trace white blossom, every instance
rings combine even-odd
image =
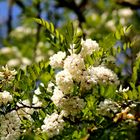
[[[26,65],[30,65],[31,64],[31,60],[26,57],[23,57],[21,58],[22,64],[26,66]]]
[[[34,89],[34,93],[37,95],[40,95],[41,93],[39,86],[35,91]]]
[[[55,85],[53,84],[55,83],[49,82],[48,85],[47,90],[48,92],[52,92]]]
[[[86,69],[85,68],[84,59],[80,56],[82,55],[77,54],[79,55],[75,54],[73,54],[69,56],[65,59],[64,64],[64,69],[68,71],[72,76],[75,81],[80,82],[82,73],[84,72],[82,71]]]
[[[110,99],[105,99],[103,102],[102,100],[98,106],[100,108],[96,109],[98,110],[101,115],[102,113],[102,115],[111,117],[112,116],[112,112],[116,113],[117,111],[118,113],[118,109],[119,110],[121,106],[114,101]]]
[[[11,111],[13,112],[8,113],[4,116],[5,115],[0,115],[0,136],[1,140],[15,140],[19,138],[21,132],[20,132],[21,130],[20,129],[21,123],[20,125],[20,120],[18,116],[16,111]]]
[[[68,94],[72,91],[74,85],[71,74],[66,70],[62,70],[64,71],[60,71],[60,72],[56,74],[56,83],[58,87],[63,93]]]
[[[84,108],[85,104],[84,100],[79,98],[78,96],[72,96],[74,97],[69,97],[65,98],[65,97],[60,100],[60,106],[59,106],[64,112],[65,110],[65,114],[69,115],[74,116],[81,112],[82,109]]]
[[[54,55],[54,51],[52,50],[48,50],[47,52],[48,56],[50,56]]]
[[[128,18],[132,16],[133,15],[133,11],[129,8],[122,8],[124,9],[119,9],[118,11],[118,15],[121,17]]]
[[[96,84],[97,83],[96,79],[92,78],[88,72],[89,71],[83,71],[83,73],[81,79],[81,84],[80,85],[81,89],[88,90],[90,90],[92,88],[93,84]]]
[[[135,55],[137,56],[136,59],[140,59],[140,52],[139,52]]]
[[[41,93],[40,88],[41,87],[39,86],[44,87],[44,84],[42,83],[41,82],[35,91],[34,89],[34,93],[37,95],[40,95]]]
[[[7,63],[8,66],[13,67],[20,65],[21,62],[20,62],[19,58],[13,58],[15,59],[10,59]]]
[[[118,91],[117,89],[116,92],[123,93],[128,91],[129,89],[129,87],[125,88],[124,87],[123,89],[121,84]]]
[[[78,96],[68,97],[69,96],[64,96],[63,92],[62,91],[57,88],[59,87],[55,87],[53,94],[53,97],[52,95],[51,99],[55,105],[64,111],[65,116],[71,115],[74,116],[78,113],[84,108],[85,104],[84,100],[79,98]]]
[[[53,56],[50,57],[50,64],[52,67],[53,68],[60,68],[58,67],[62,68],[63,66],[63,61],[66,56],[66,53],[65,52],[59,51],[58,53],[53,55]]]
[[[64,127],[64,120],[63,120],[61,115],[60,115],[55,112],[53,114],[46,116],[46,118],[44,120],[44,125],[41,126],[41,127],[43,131],[43,132],[47,132],[48,136],[51,137],[52,137],[59,134],[63,129]]]
[[[4,104],[5,106],[9,101],[10,103],[13,99],[12,95],[7,91],[2,91],[4,92],[0,92],[0,105]]]
[[[39,55],[37,56],[36,56],[35,60],[37,63],[46,59],[45,58],[43,55]]]
[[[114,20],[110,20],[106,22],[105,25],[106,28],[112,31],[115,31],[116,30],[115,21]]]
[[[21,55],[21,51],[20,53],[19,49],[15,46],[11,47],[4,47],[0,49],[0,54],[6,55],[10,54],[11,55],[12,54],[17,57],[20,57]]]
[[[32,106],[35,107],[41,107],[42,105],[42,103],[36,95],[34,95],[32,101]]]
[[[133,11],[129,8],[122,8],[124,9],[120,9],[116,12],[115,10],[114,14],[115,12],[117,17],[119,14],[120,18],[120,21],[121,25],[125,26],[132,21],[129,19],[132,17],[133,13]]]
[[[105,83],[112,83],[119,84],[118,78],[116,74],[114,72],[107,68],[103,66],[100,66],[96,67],[90,67],[88,70],[91,77],[92,78],[98,82]]]
[[[6,64],[5,68],[3,65],[2,68],[2,72],[0,72],[0,78],[2,78],[4,80],[12,80],[17,73],[17,71],[13,70],[9,70],[8,66]]]
[[[8,47],[4,47],[0,49],[0,54],[10,54],[12,52],[12,48]]]
[[[87,57],[85,56],[90,55],[95,51],[99,50],[99,45],[95,40],[87,39],[85,41],[83,40],[81,41],[82,49],[80,53],[82,57]]]
[[[13,30],[10,34],[12,37],[17,37],[15,38],[21,39],[28,35],[32,35],[36,33],[37,30],[26,26],[19,26]]]
[[[60,115],[62,117],[68,117],[69,113],[69,112],[65,110],[61,110]]]
[[[61,104],[61,100],[64,96],[64,95],[60,89],[57,88],[59,87],[55,87],[53,94],[53,97],[52,95],[51,99],[55,105],[59,107],[61,105],[60,102]]]
[[[19,58],[10,59],[7,63],[8,66],[13,67],[20,65],[21,65],[21,68],[24,69],[25,69],[26,66],[31,64],[31,60],[25,57],[17,57]]]

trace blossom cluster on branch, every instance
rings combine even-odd
[[[51,99],[56,106],[61,111],[60,114],[55,112],[51,115],[46,117],[44,121],[44,126],[43,124],[41,128],[51,137],[55,135],[58,135],[63,129],[64,120],[62,118],[76,117],[82,110],[85,107],[86,103],[83,95],[85,91],[89,91],[96,85],[100,83],[110,84],[114,84],[118,85],[119,81],[117,75],[111,70],[106,67],[101,65],[95,67],[93,66],[86,67],[85,58],[90,55],[94,53],[100,49],[99,45],[97,42],[90,39],[86,39],[88,40],[82,40],[81,42],[82,48],[80,53],[78,54],[72,52],[74,52],[72,46],[71,49],[70,51],[69,49],[70,55],[66,55],[66,53],[61,51],[60,51],[56,54],[50,57],[50,65],[55,69],[59,68],[58,73],[57,71],[55,77],[55,81],[54,83],[50,82],[48,86],[48,91],[53,93]]]

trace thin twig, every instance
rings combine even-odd
[[[11,31],[12,29],[12,11],[13,5],[12,0],[9,0],[8,14],[7,27],[7,34],[8,36]]]
[[[131,1],[120,0],[116,0],[116,3],[123,6],[129,7],[134,10],[140,9],[140,2],[135,2],[135,3]]]

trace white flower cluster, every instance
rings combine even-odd
[[[16,38],[21,39],[28,35],[32,35],[36,33],[37,32],[36,29],[33,29],[26,26],[19,26],[13,30],[10,34],[12,37],[18,37]]]
[[[94,51],[98,51],[99,49],[99,44],[97,42],[90,39],[86,39],[85,41],[83,40],[81,41],[82,49],[80,53],[82,57],[86,57],[87,55],[91,55]]]
[[[43,87],[44,89],[44,84],[42,83],[40,83],[38,87],[36,87],[38,88],[34,90],[35,96],[38,95],[40,95],[41,94],[40,87]]]
[[[6,47],[0,48],[0,56],[1,54],[4,55],[12,55],[12,54],[17,57],[20,57],[21,55],[21,53],[17,47],[13,46],[14,47]]]
[[[43,127],[41,127],[44,132],[48,132],[47,133],[49,137],[54,137],[52,136],[57,135],[63,130],[64,124],[64,120],[62,119],[62,115],[60,115],[55,112],[52,114],[47,116],[44,120],[44,125],[41,126]]]
[[[81,80],[80,83],[81,81],[80,87],[83,91],[85,89],[86,90],[90,90],[94,84],[95,85],[97,83],[96,79],[91,76],[88,70],[88,69],[84,71],[83,72],[81,76]]]
[[[78,55],[76,54],[71,54],[71,55],[67,57],[64,61],[64,70],[67,70],[72,76],[75,81],[80,82],[81,80],[81,76],[83,72],[84,69],[85,71],[85,65],[84,60],[79,53]]]
[[[10,59],[7,63],[8,66],[12,67],[19,66],[20,64],[21,69],[25,69],[26,66],[31,64],[31,60],[26,57],[21,56],[21,57]]]
[[[13,112],[8,113],[4,116],[5,115],[0,115],[0,139],[3,140],[15,140],[19,138],[21,132],[20,131],[20,127],[21,125],[20,120],[18,116],[16,111],[11,111]]]
[[[55,83],[50,82],[47,89],[48,91],[53,93],[51,99],[56,106],[61,110],[61,119],[60,119],[58,114],[54,113],[50,116],[45,119],[44,121],[45,125],[42,126],[43,131],[47,132],[49,136],[57,135],[63,128],[63,122],[62,117],[68,117],[73,118],[78,114],[82,111],[81,110],[85,107],[85,100],[80,97],[82,92],[86,90],[90,90],[95,84],[101,81],[109,83],[114,83],[116,84],[118,80],[117,75],[109,69],[106,68],[102,66],[96,67],[92,67],[86,68],[86,66],[84,58],[89,55],[90,55],[95,51],[99,50],[99,46],[97,42],[90,39],[85,40],[87,41],[81,41],[82,48],[81,52],[78,54],[71,53],[74,51],[70,51],[70,55],[66,56],[63,52],[59,52],[51,57],[50,60],[50,64],[53,68],[57,68],[61,67],[62,70],[57,72],[55,78]],[[75,95],[75,89],[77,88],[78,89]]]
[[[66,94],[71,92],[73,88],[74,84],[73,82],[72,75],[66,70],[64,70],[60,72],[56,75],[56,83],[58,87],[62,92]]]
[[[111,117],[113,114],[111,113],[115,113],[118,112],[118,111],[121,106],[115,102],[110,99],[106,99],[103,101],[101,101],[98,107],[99,107],[98,110],[99,113],[105,116]]]
[[[120,17],[129,18],[133,15],[133,11],[129,8],[122,8],[124,9],[120,9],[119,8],[118,13]]]
[[[61,67],[59,68],[63,67],[63,61],[66,56],[66,53],[61,51],[60,51],[56,54],[55,54],[51,57],[50,58],[50,64],[52,67],[53,68],[58,68]]]
[[[8,81],[12,80],[17,73],[17,71],[13,70],[9,70],[8,66],[6,64],[5,68],[3,65],[2,68],[2,72],[0,72],[0,77],[2,80],[3,81]]]
[[[2,104],[6,105],[9,101],[10,103],[13,99],[12,95],[8,92],[6,91],[2,91],[4,92],[0,92],[0,107]]]
[[[80,111],[84,108],[85,104],[84,100],[79,98],[78,96],[74,96],[70,97],[69,96],[65,96],[61,90],[57,87],[56,86],[53,93],[53,97],[52,95],[51,99],[56,106],[62,109],[65,113],[65,117],[69,115],[74,116],[78,114],[79,112],[80,114]]]
[[[106,12],[102,15],[102,20],[104,21],[106,20],[107,22],[105,23],[105,27],[114,32],[115,30],[116,32],[116,26],[118,21],[116,21],[116,19],[119,20],[120,23],[123,27],[127,27],[128,23],[130,24],[132,20],[131,19],[134,13],[132,9],[128,8],[121,8],[123,9],[113,10],[112,12],[112,16],[113,16],[111,20],[108,20],[108,15],[109,17],[110,13]],[[117,17],[119,16],[119,18],[115,18]]]
[[[61,90],[59,90],[56,86],[53,93],[53,97],[52,95],[51,100],[53,101],[55,105],[63,110],[64,110],[68,117],[68,115],[70,115],[74,116],[82,110],[85,105],[84,100],[79,98],[78,96],[68,97],[64,96],[64,95]]]
[[[56,106],[59,107],[61,102],[61,100],[64,96],[64,95],[61,90],[57,87],[56,86],[53,93],[53,97],[52,95],[51,99]]]
[[[84,108],[85,104],[84,100],[79,98],[78,96],[75,96],[67,98],[62,98],[60,102],[60,104],[61,110],[62,108],[65,113],[65,118],[67,114],[68,117],[68,115],[75,116],[79,113],[80,113],[80,111]]]
[[[23,56],[20,51],[15,45],[14,47],[9,48],[11,47],[6,47],[0,48],[0,55],[5,55],[9,56],[10,54],[11,58],[12,59],[10,59],[6,62],[7,66],[12,67],[20,66],[23,70],[25,67],[26,66],[31,64],[31,60],[26,57]]]
[[[111,70],[107,68],[102,66],[97,66],[99,67],[92,67],[88,69],[91,79],[93,79],[98,82],[106,83],[110,82],[108,83],[113,83],[118,84],[119,83],[117,75],[112,71]]]

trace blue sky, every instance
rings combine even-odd
[[[1,2],[0,3],[0,25],[3,25],[1,26],[0,27],[0,36],[5,36],[6,34],[5,35],[6,31],[6,27],[5,24],[8,18],[8,0],[6,0]],[[16,26],[18,22],[17,23],[18,18],[17,20],[17,14],[18,16],[21,11],[15,4],[13,7],[13,11],[12,15],[13,19],[14,23],[13,21],[13,26]]]
[[[8,16],[8,1],[3,1],[5,2],[0,2],[0,21],[3,22],[3,20],[6,20]],[[15,5],[13,7],[13,13],[12,14],[14,19],[16,19],[16,16],[20,13],[20,9]]]

